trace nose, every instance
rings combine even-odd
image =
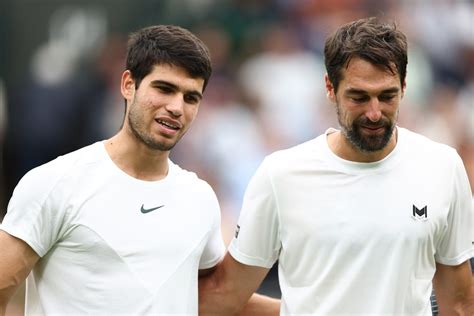
[[[379,101],[376,97],[369,102],[367,111],[366,112],[366,117],[372,122],[377,122],[381,119],[382,115]]]
[[[167,111],[173,115],[175,117],[179,117],[183,114],[183,110],[184,104],[183,96],[182,96],[178,94],[177,95],[169,100],[165,107]]]

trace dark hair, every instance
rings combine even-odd
[[[132,77],[135,81],[136,88],[138,88],[143,78],[149,74],[155,65],[166,64],[177,66],[186,70],[191,77],[204,79],[203,91],[204,90],[210,77],[212,70],[209,50],[205,44],[193,34],[189,31],[181,27],[172,25],[157,25],[144,28],[130,35],[127,48],[126,69],[130,71]]]
[[[384,23],[377,18],[372,17],[370,18],[362,19],[346,24],[342,26],[326,39],[324,51],[325,60],[325,64],[329,79],[333,86],[336,93],[339,84],[342,79],[342,68],[347,67],[350,61],[354,56],[365,60],[373,64],[382,66],[386,68],[393,74],[398,73],[402,87],[406,76],[407,56],[407,42],[406,37],[397,27],[395,23]]]

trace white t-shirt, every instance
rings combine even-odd
[[[18,184],[9,203],[7,214],[0,228],[28,243],[41,258],[34,268],[27,281],[26,315],[54,315],[93,314],[97,315],[142,314],[197,314],[198,299],[197,292],[198,269],[210,268],[219,262],[225,250],[220,233],[220,211],[215,194],[207,183],[169,161],[169,172],[165,179],[158,181],[141,181],[126,174],[113,163],[106,151],[103,143],[99,142],[58,158],[29,172]]]
[[[339,315],[431,315],[430,296],[436,262],[448,265],[457,265],[467,260],[474,254],[471,247],[471,192],[465,170],[461,160],[454,150],[399,127],[399,137],[397,147],[381,161],[370,163],[358,163],[341,159],[329,149],[326,134],[290,149],[274,153],[266,158],[250,182],[246,192],[236,234],[229,248],[231,255],[241,263],[269,268],[279,259],[279,276],[282,295],[281,314]]]

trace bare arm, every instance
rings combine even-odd
[[[198,274],[199,278],[205,277],[210,275],[211,274],[216,270],[217,266],[215,266],[210,268],[204,269],[200,269]]]
[[[443,315],[474,315],[474,294],[472,291],[471,282],[472,276],[469,261],[467,261],[457,266],[450,266],[437,263],[435,276],[433,281],[440,314]]]
[[[6,305],[15,292],[20,284],[24,281],[35,264],[38,261],[39,257],[31,247],[23,241],[10,235],[2,230],[0,230],[0,311],[0,315],[5,315]]]
[[[238,262],[227,252],[222,262],[218,264],[214,272],[207,276],[200,278],[199,283],[199,313],[203,315],[236,315],[240,313],[242,315],[278,315],[280,303],[278,300],[256,294],[252,295],[257,289],[270,269],[259,267],[246,265]]]
[[[274,316],[280,314],[280,300],[266,296],[254,293],[241,311],[239,315],[242,316],[250,316],[254,315],[265,316]]]

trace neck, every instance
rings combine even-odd
[[[165,178],[168,173],[168,163],[169,151],[162,151],[151,149],[143,143],[138,140],[131,135],[129,135],[122,129],[121,131],[111,138],[105,141],[105,149],[114,163],[123,171],[129,175],[137,179],[147,181],[155,181]]]

